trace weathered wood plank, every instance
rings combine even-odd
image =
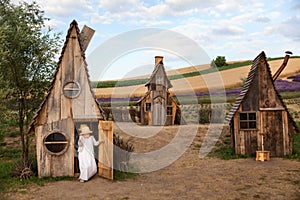
[[[104,141],[104,143],[99,146],[98,161],[98,172],[99,176],[113,180],[113,122],[109,121],[99,121],[99,140]]]
[[[96,31],[91,28],[85,25],[84,26],[80,34],[80,40],[83,53],[84,52],[85,52],[95,32]]]

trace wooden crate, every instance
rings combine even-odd
[[[256,161],[259,161],[257,160],[262,161],[266,161],[264,160],[269,161],[270,159],[270,151],[256,151]]]

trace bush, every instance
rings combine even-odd
[[[225,56],[217,56],[215,60],[213,60],[214,64],[218,67],[226,66],[227,65],[226,61]]]

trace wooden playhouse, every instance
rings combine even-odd
[[[254,157],[257,151],[265,150],[269,152],[270,156],[281,157],[292,153],[292,135],[299,131],[281,97],[274,86],[274,80],[267,62],[265,53],[261,52],[254,60],[251,68],[242,90],[235,103],[231,109],[226,119],[229,122],[232,136],[234,149],[236,154],[246,154]]]
[[[179,107],[175,101],[172,97],[169,91],[172,85],[166,74],[164,67],[163,61],[163,57],[159,56],[155,56],[155,66],[154,70],[145,86],[147,87],[147,91],[145,94],[137,103],[140,107],[140,120],[143,125],[152,125],[156,126],[173,125],[179,121],[178,118],[179,112]]]
[[[78,169],[76,160],[77,152],[76,148],[80,125],[84,124],[88,125],[92,131],[96,140],[100,139],[106,142],[95,150],[96,156],[95,156],[98,161],[99,175],[112,179],[113,175],[112,165],[113,167],[112,137],[113,127],[112,122],[104,121],[103,112],[94,95],[91,87],[84,53],[95,31],[85,26],[80,33],[77,22],[74,20],[70,25],[57,67],[51,87],[43,102],[37,111],[29,130],[35,132],[38,173],[39,177],[50,176],[56,177],[59,176],[74,176]]]

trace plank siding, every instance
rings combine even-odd
[[[98,164],[98,175],[108,179],[113,179],[113,123],[109,121],[100,121],[99,124],[99,139],[104,142],[104,143],[100,145],[99,149]]]
[[[91,89],[83,48],[80,41],[85,42],[84,48],[86,48],[92,35],[89,29],[84,29],[81,36],[78,31],[77,22],[73,21],[70,26],[62,51],[51,87],[45,99],[33,119],[30,130],[35,132],[38,169],[39,177],[50,176],[74,176],[75,138],[75,127],[75,123],[80,121],[89,125],[92,130],[96,132],[95,138],[98,139],[98,121],[104,118],[101,113],[101,109],[98,104]],[[61,151],[59,148],[52,146],[50,150],[47,149],[44,141],[46,137],[54,132],[62,134],[67,138],[67,148]],[[81,89],[80,93],[76,96],[65,96],[64,89],[65,83],[74,83],[78,83]],[[55,136],[50,137],[50,142],[60,138],[59,134]],[[85,37],[83,33],[87,33],[86,41],[83,41]],[[96,154],[99,153],[97,149]],[[52,152],[59,151],[56,153]]]
[[[37,161],[38,167],[39,177],[50,176],[54,177],[61,176],[73,176],[74,172],[74,157],[68,155],[74,155],[74,127],[72,119],[68,118],[70,119],[65,119],[40,126],[36,127],[36,134],[37,146],[36,144],[37,152]],[[58,156],[54,154],[48,152],[44,144],[44,138],[49,134],[57,131],[64,133],[66,137],[68,142],[67,149],[62,155]]]
[[[174,125],[177,111],[179,108],[174,100],[171,96],[168,90],[172,86],[167,76],[162,62],[163,57],[156,56],[155,59],[155,66],[154,70],[145,86],[149,89],[144,96],[137,102],[140,104],[141,110],[141,123],[145,125],[155,125],[159,126],[170,125]],[[145,111],[145,103],[151,103],[151,111]],[[168,117],[167,112],[168,106],[172,106],[172,115]]]
[[[292,134],[299,131],[295,123],[291,117],[284,103],[275,88],[270,69],[265,56],[264,52],[263,52],[255,58],[246,81],[240,94],[226,119],[231,125],[231,131],[233,134],[233,139],[235,151],[238,154],[247,154],[253,156],[256,150],[262,150],[262,135],[264,140],[264,150],[270,151],[270,156],[275,157],[280,157],[292,153]],[[239,112],[256,112],[256,128],[249,130],[241,130],[239,126]]]

